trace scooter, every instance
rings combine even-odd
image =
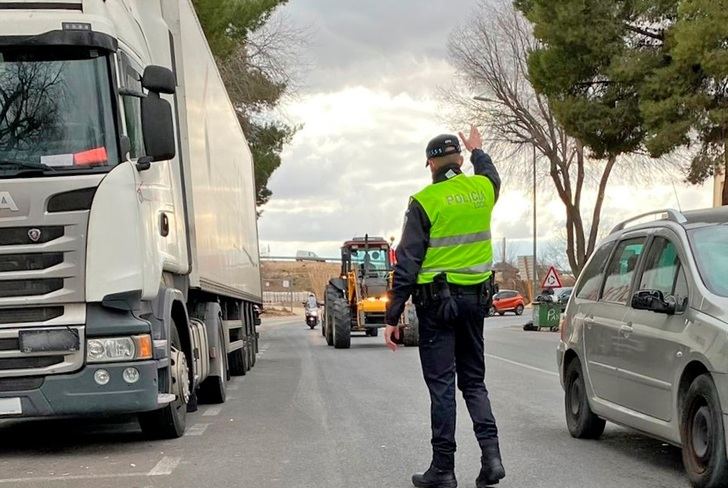
[[[305,310],[305,314],[306,324],[311,328],[309,329],[313,329],[318,325],[319,321],[319,310],[316,308],[308,308]]]

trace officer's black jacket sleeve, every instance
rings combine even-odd
[[[475,149],[471,155],[471,161],[474,167],[475,173],[477,175],[484,176],[492,182],[494,186],[496,200],[497,200],[500,192],[501,184],[501,180],[498,172],[490,156],[481,149]]]
[[[421,205],[416,200],[412,199],[407,211],[402,237],[396,251],[397,263],[394,268],[393,286],[390,296],[386,318],[386,323],[390,325],[397,325],[403,312],[407,301],[414,291],[417,283],[417,278],[423,262],[429,242],[429,236],[431,225],[429,218]]]

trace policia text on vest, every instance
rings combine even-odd
[[[476,481],[477,488],[490,486],[506,476],[499,451],[498,431],[485,384],[483,325],[493,290],[491,218],[501,185],[500,177],[490,157],[481,149],[482,139],[477,129],[473,128],[468,138],[460,134],[466,148],[472,152],[471,159],[475,172],[474,176],[467,176],[460,171],[463,161],[458,138],[452,135],[442,135],[432,140],[426,148],[427,164],[433,174],[433,182],[410,199],[402,237],[398,246],[393,286],[390,294],[385,341],[392,350],[398,349],[392,338],[398,338],[398,324],[408,298],[413,297],[419,321],[420,353],[423,375],[431,396],[432,458],[430,467],[426,472],[412,476],[413,485],[422,488],[454,488],[457,484],[454,473],[455,451],[456,385],[462,391],[482,453],[482,467]]]

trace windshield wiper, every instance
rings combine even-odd
[[[55,168],[42,163],[37,163],[21,161],[2,159],[0,159],[0,166],[14,166],[20,169],[29,169],[47,171],[56,171]]]

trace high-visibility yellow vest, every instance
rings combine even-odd
[[[432,283],[436,275],[445,272],[449,283],[465,286],[481,284],[490,278],[492,271],[493,250],[491,236],[491,217],[495,202],[495,187],[489,179],[481,175],[469,176],[458,174],[445,181],[430,185],[413,197],[422,206],[430,221],[431,225],[429,245],[418,278],[418,284]]]

